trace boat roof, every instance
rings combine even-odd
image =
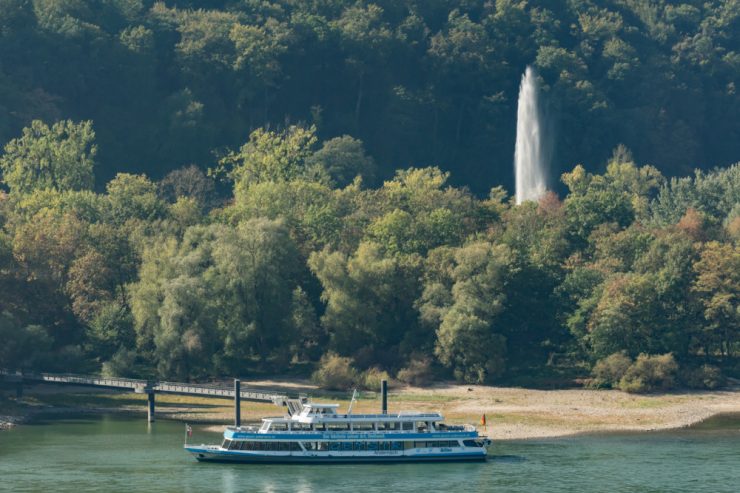
[[[385,414],[324,414],[320,415],[307,413],[303,413],[291,416],[275,417],[267,417],[262,419],[263,422],[269,421],[275,423],[282,423],[293,422],[310,424],[311,423],[329,423],[354,422],[400,422],[429,421],[436,422],[444,420],[443,416],[439,413],[401,412],[403,413]]]
[[[339,404],[333,403],[316,403],[310,402],[304,404],[304,408],[321,409],[337,409],[339,408]]]

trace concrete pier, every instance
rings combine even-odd
[[[152,389],[147,391],[148,405],[148,422],[155,422],[155,393]]]
[[[387,414],[388,409],[387,404],[387,400],[388,384],[387,380],[381,380],[381,414]]]
[[[239,428],[241,421],[241,411],[240,404],[241,396],[240,379],[234,379],[234,402],[235,422],[235,426]]]
[[[52,384],[93,387],[147,394],[147,406],[148,422],[155,422],[155,394],[191,395],[200,397],[227,398],[234,397],[235,415],[235,424],[239,427],[241,422],[240,409],[241,400],[260,402],[269,402],[281,407],[286,405],[291,399],[288,395],[280,391],[267,391],[247,388],[242,390],[240,380],[235,379],[233,388],[227,384],[200,384],[124,378],[93,375],[80,375],[25,372],[0,368],[0,385],[10,389],[15,389],[19,399],[23,396],[23,386],[41,384]]]

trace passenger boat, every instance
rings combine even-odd
[[[352,414],[351,409],[345,414],[338,414],[338,404],[323,404],[299,401],[288,408],[291,413],[283,417],[263,418],[260,427],[226,427],[221,445],[185,445],[185,449],[199,461],[261,463],[329,463],[455,461],[481,461],[486,459],[487,449],[491,442],[487,437],[479,435],[475,427],[468,425],[445,425],[441,413],[402,412],[397,414]]]

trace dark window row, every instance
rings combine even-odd
[[[303,442],[304,449],[311,451],[398,451],[406,449],[419,448],[428,448],[455,447],[459,446],[457,441],[374,441],[340,442]]]
[[[455,447],[459,446],[458,441],[414,441],[414,448],[444,448]]]
[[[298,442],[271,442],[257,441],[225,440],[223,447],[232,450],[266,451],[302,451]]]

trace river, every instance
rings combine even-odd
[[[15,492],[112,492],[123,491],[202,492],[206,491],[395,493],[400,492],[448,493],[511,492],[740,492],[740,418],[736,416],[717,420],[696,429],[668,432],[579,436],[567,438],[495,442],[486,463],[355,465],[244,465],[198,463],[183,451],[184,424],[163,420],[148,426],[144,419],[105,415],[90,417],[37,422],[0,433],[0,491]],[[194,426],[193,443],[219,441],[219,434]]]

